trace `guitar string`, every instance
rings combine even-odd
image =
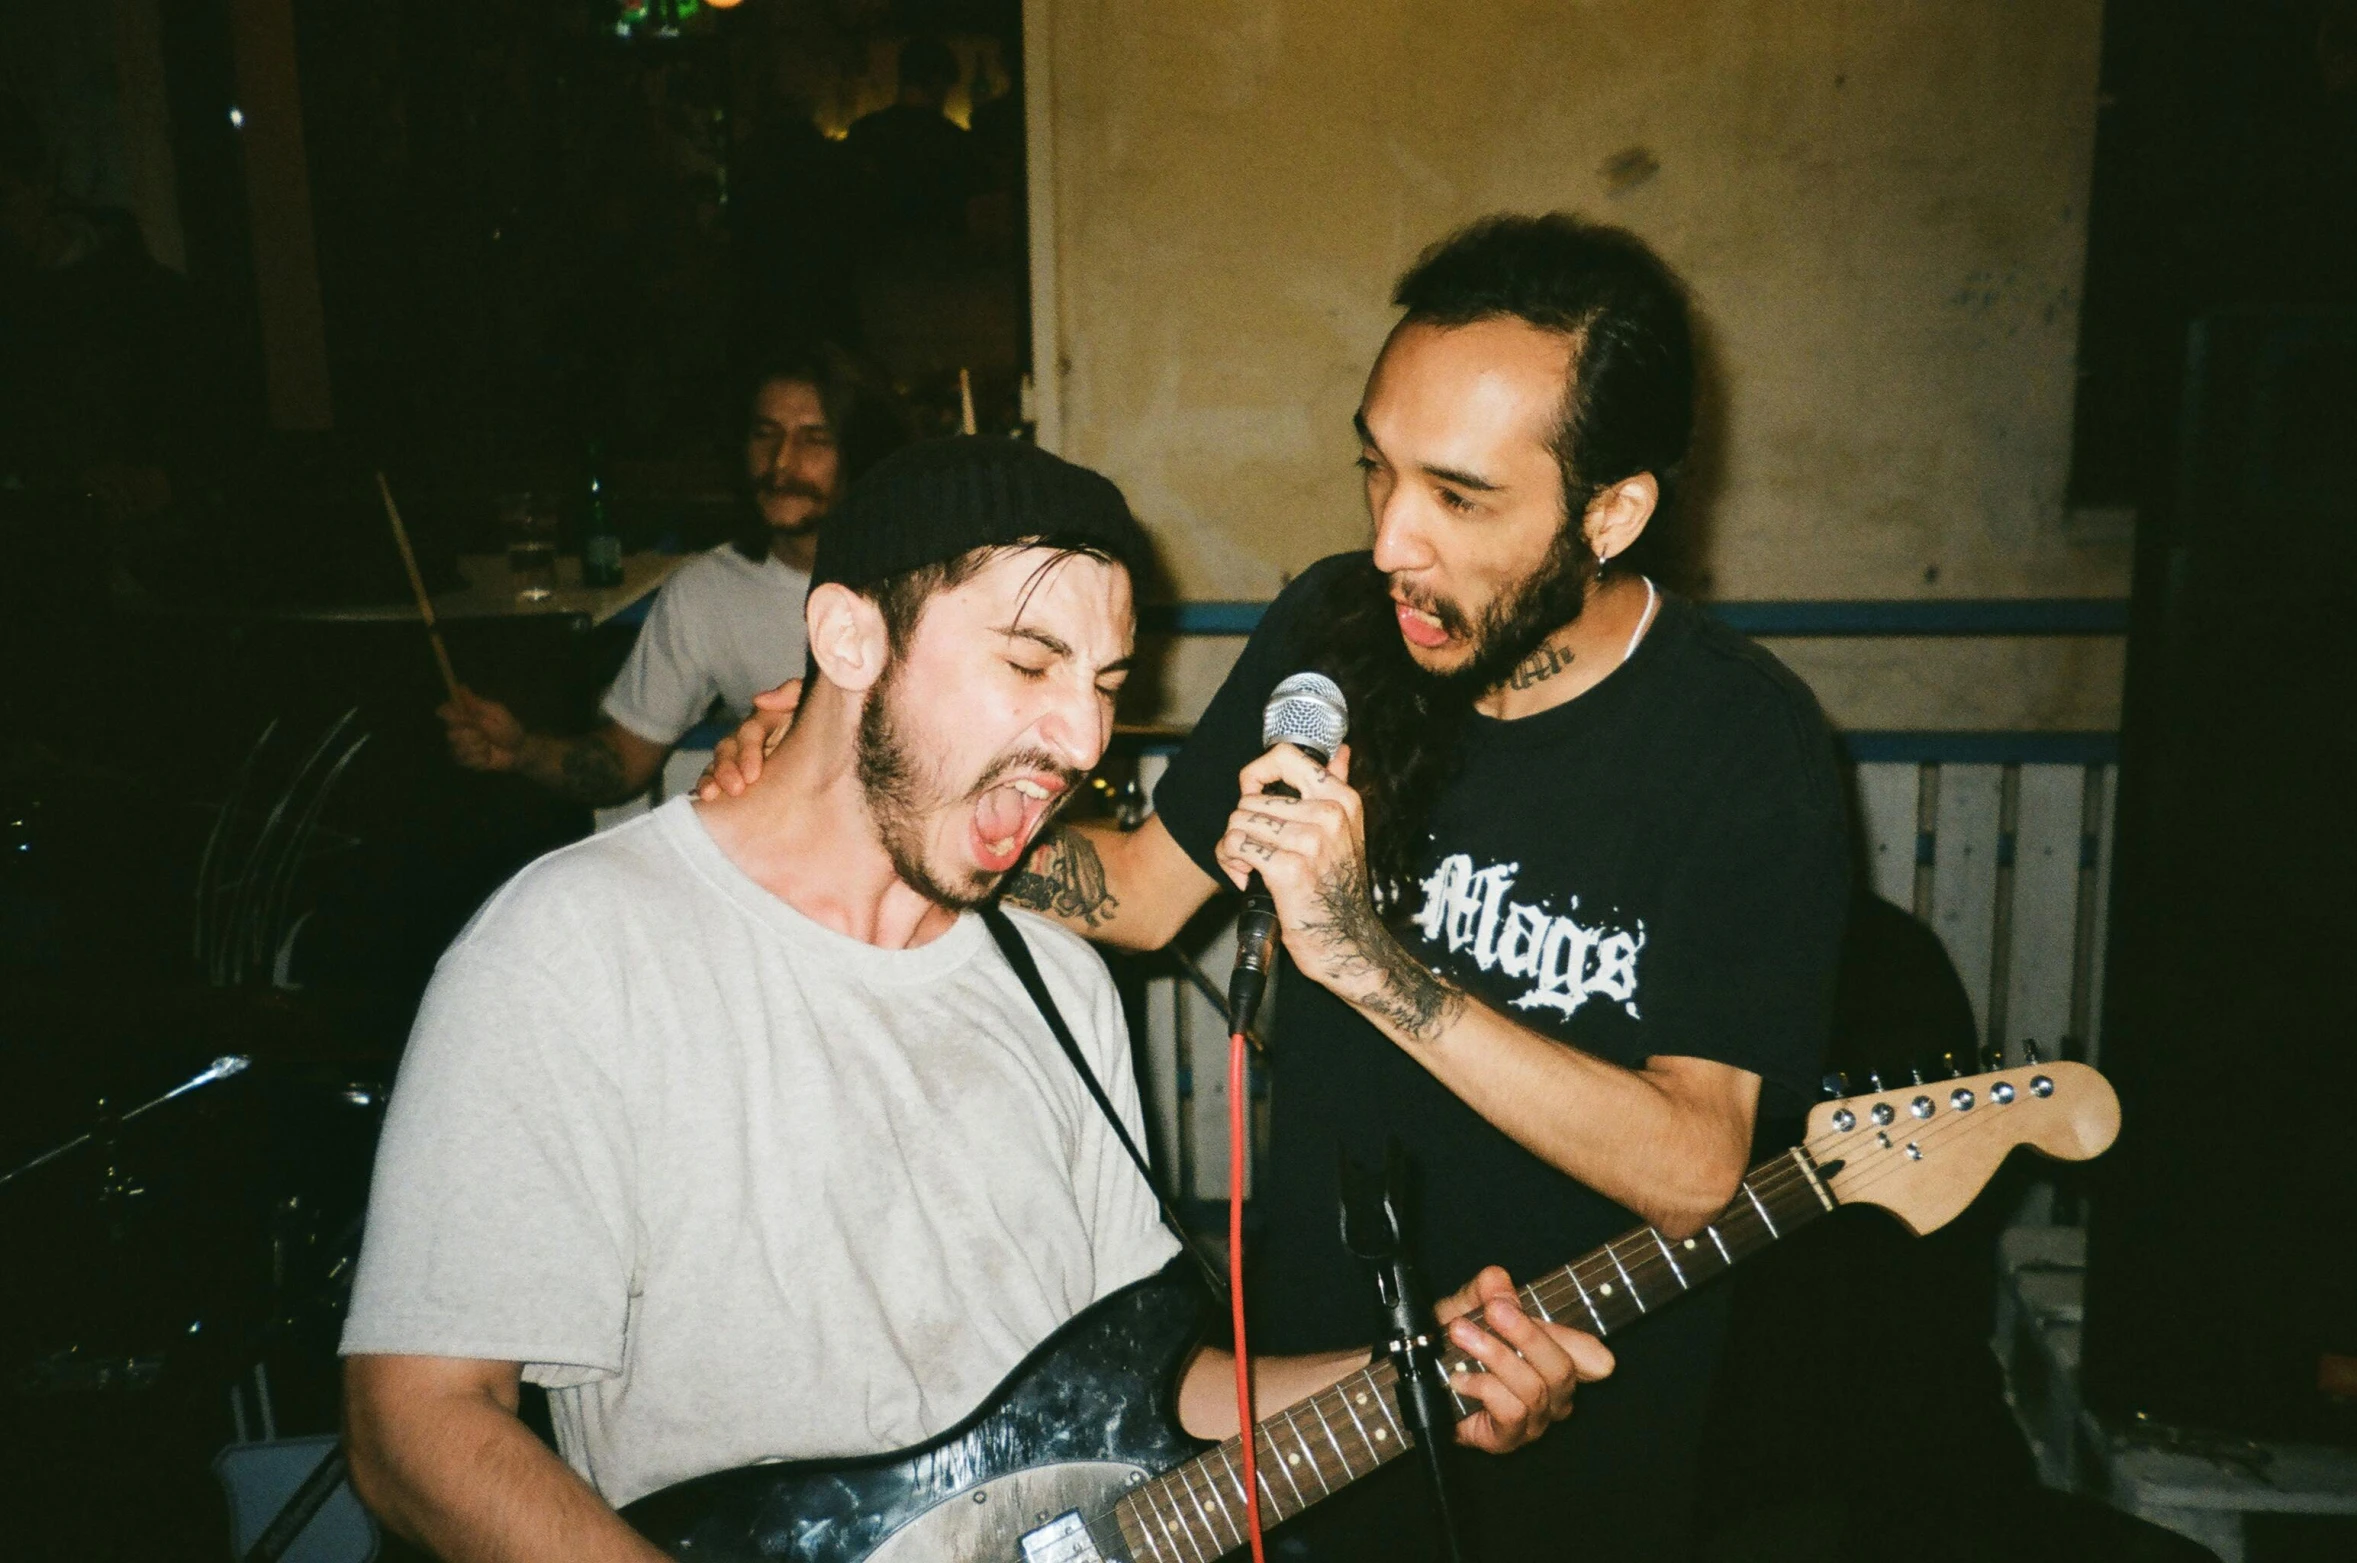
[[[1892,1135],[1893,1146],[1885,1151],[1872,1137],[1881,1126],[1873,1126],[1862,1119],[1858,1127],[1826,1142],[1827,1149],[1864,1145],[1863,1156],[1890,1158],[1879,1169],[1870,1162],[1855,1180],[1843,1175],[1843,1184],[1856,1194],[1922,1164],[1905,1156],[1904,1145],[1912,1142],[1925,1150],[1964,1131],[1979,1132],[1982,1126],[1999,1123],[2006,1118],[2009,1105],[2025,1105],[2018,1100],[2013,1104],[1979,1101],[1973,1109],[1944,1108],[1945,1119],[1919,1120],[1920,1132]],[[2014,1146],[2030,1144],[2028,1137],[2015,1137]],[[2053,1098],[2033,1098],[2044,1103]],[[1813,1152],[1812,1160],[1824,1160]],[[1855,1162],[1860,1156],[1845,1158]]]
[[[2054,1067],[2050,1065],[2030,1066],[2017,1090],[2016,1103],[1996,1102],[1989,1094],[1989,1086],[2009,1083],[2013,1070],[1990,1071],[1980,1075],[1905,1087],[1861,1097],[1839,1098],[1838,1103],[1890,1101],[1896,1111],[1904,1109],[1903,1098],[1910,1092],[1934,1097],[1936,1107],[1961,1119],[1985,1106],[1998,1108],[2000,1115],[2007,1106],[2020,1104],[2020,1094],[2033,1095],[2028,1081]],[[1852,1137],[1869,1126],[1867,1111],[1858,1111],[1859,1126],[1848,1131],[1834,1131],[1803,1142],[1814,1160],[1822,1160],[1821,1150],[1853,1142]],[[1974,1089],[1975,1108],[1957,1109],[1938,1099],[1938,1093],[1945,1090],[1950,1096],[1957,1088]],[[1975,1090],[1973,1081],[1984,1081],[1989,1083]]]
[[[1946,1118],[1928,1125],[1904,1142],[1895,1139],[1892,1147],[1886,1150],[1871,1139],[1859,1140],[1857,1129],[1820,1136],[1813,1142],[1804,1142],[1804,1149],[1820,1149],[1853,1149],[1856,1153],[1844,1160],[1861,1164],[1855,1176],[1841,1179],[1853,1200],[1890,1177],[1904,1175],[1913,1163],[1900,1147],[1910,1142],[1925,1150],[1961,1131],[1997,1121],[2004,1116],[2005,1103],[1988,1102],[1997,1111],[1978,1119],[1967,1116],[1975,1110],[1946,1107]],[[1556,1295],[1538,1297],[1549,1314],[1556,1313],[1558,1301],[1566,1305],[1566,1314],[1573,1299],[1560,1296],[1562,1280],[1576,1277],[1582,1283],[1588,1278],[1579,1271],[1582,1264],[1593,1264],[1603,1250],[1611,1250],[1634,1281],[1640,1272],[1650,1278],[1655,1271],[1667,1271],[1670,1283],[1686,1290],[1675,1267],[1657,1252],[1642,1252],[1634,1258],[1618,1253],[1616,1245],[1659,1233],[1657,1228],[1647,1228],[1618,1236],[1600,1250],[1559,1268],[1540,1280],[1552,1286]],[[1821,1180],[1814,1167],[1805,1170],[1788,1155],[1775,1163],[1756,1183],[1748,1176],[1745,1181],[1765,1202],[1781,1200],[1792,1192],[1796,1181],[1809,1182]],[[1742,1202],[1731,1202],[1727,1210],[1739,1212],[1745,1208]],[[1872,1158],[1891,1158],[1887,1165],[1877,1166]],[[1538,1295],[1540,1281],[1525,1289]],[[1720,1271],[1732,1266],[1723,1262]],[[1715,1227],[1722,1223],[1715,1221],[1707,1225]],[[1831,1180],[1823,1180],[1830,1191]],[[1589,1311],[1584,1304],[1579,1311]]]
[[[1679,1288],[1673,1297],[1691,1288],[1673,1257],[1658,1250],[1669,1241],[1651,1226],[1619,1235],[1606,1244],[1521,1289],[1550,1316],[1560,1311],[1568,1318],[1595,1311],[1588,1294],[1607,1284],[1600,1279],[1597,1288],[1590,1288],[1582,1267],[1612,1262],[1632,1286],[1641,1274],[1650,1280],[1656,1272],[1667,1272],[1668,1281]],[[1842,1180],[1853,1199],[1878,1184],[1909,1171],[1909,1160],[1894,1160],[1879,1168],[1871,1157],[1900,1158],[1906,1154],[1898,1141],[1886,1149],[1870,1138],[1858,1139],[1859,1130],[1835,1131],[1802,1142],[1813,1164],[1805,1168],[1788,1154],[1745,1177],[1744,1184],[1765,1203],[1783,1201],[1800,1184],[1816,1185],[1809,1190],[1813,1197],[1830,1190],[1830,1181],[1816,1170],[1824,1151],[1849,1149],[1853,1154],[1843,1160],[1860,1163],[1855,1175]],[[1937,1113],[1944,1106],[1946,1116],[1915,1131],[1904,1141],[1923,1149],[1953,1137],[1962,1128],[1996,1121],[2010,1104],[1988,1100],[1989,1115],[1976,1120],[1967,1117],[1972,1108],[1958,1109],[1951,1103],[1934,1105]],[[2008,1076],[2014,1071],[2002,1070],[1940,1082],[1923,1082],[1919,1094],[1930,1096],[1945,1088],[1951,1095],[1967,1079],[1986,1081],[1992,1076]],[[1619,1252],[1619,1245],[1649,1238],[1656,1240],[1654,1248],[1642,1248],[1634,1257]],[[1731,1202],[1719,1219],[1705,1225],[1715,1229],[1723,1226],[1729,1213],[1743,1213],[1747,1202]],[[1897,1108],[1905,1108],[1904,1086],[1899,1093],[1879,1093]],[[1741,1260],[1724,1258],[1706,1281]],[[1566,1280],[1574,1285],[1578,1299],[1561,1294]],[[1874,1125],[1866,1133],[1887,1132],[1884,1126]],[[1826,1213],[1822,1208],[1807,1212],[1811,1217]],[[1851,1098],[1867,1102],[1870,1113],[1874,1098]],[[1974,1092],[1985,1097],[1985,1087]],[[1697,1247],[1691,1252],[1707,1254]],[[1776,1236],[1771,1224],[1771,1242]]]
[[[1397,1383],[1396,1372],[1387,1375],[1382,1370],[1392,1367],[1388,1360],[1381,1360],[1355,1372],[1349,1377],[1306,1399],[1302,1404],[1328,1399],[1336,1400],[1344,1414],[1356,1422],[1356,1413],[1350,1410],[1349,1401],[1353,1390],[1372,1390],[1379,1395]],[[1757,1183],[1746,1177],[1755,1192],[1763,1196],[1763,1202],[1772,1201],[1781,1202],[1809,1180],[1809,1175],[1788,1155],[1777,1159],[1757,1173]],[[1370,1469],[1363,1473],[1355,1469],[1335,1430],[1336,1422],[1320,1413],[1320,1423],[1335,1440],[1334,1451],[1344,1485],[1353,1482],[1377,1469],[1404,1450],[1406,1446],[1387,1452],[1377,1447],[1361,1428],[1357,1441],[1362,1447]],[[1237,1437],[1153,1479],[1152,1485],[1162,1487],[1168,1497],[1167,1479],[1175,1475],[1185,1483],[1185,1467],[1199,1464],[1207,1468],[1201,1474],[1207,1482],[1213,1480],[1208,1468],[1214,1455],[1222,1456],[1230,1467],[1235,1461],[1224,1453],[1230,1443],[1240,1443],[1241,1433]],[[1638,1272],[1657,1269],[1675,1272],[1657,1249],[1632,1259],[1620,1255],[1620,1268],[1632,1286],[1637,1284],[1635,1277]],[[1614,1244],[1629,1241],[1654,1229],[1648,1228],[1618,1236],[1599,1250],[1583,1256],[1570,1265],[1559,1267],[1555,1275],[1562,1276],[1574,1271],[1579,1263],[1596,1261],[1605,1249],[1611,1249]],[[1294,1429],[1322,1485],[1331,1492],[1334,1486],[1325,1479],[1324,1462],[1313,1442]],[[1255,1429],[1256,1434],[1268,1435],[1271,1424],[1282,1418],[1290,1428],[1292,1407],[1277,1416],[1266,1419]],[[1186,1528],[1190,1545],[1196,1543],[1190,1518],[1174,1501],[1171,1505],[1174,1514]],[[1204,1520],[1214,1545],[1220,1544],[1220,1537],[1207,1507],[1202,1509]],[[1470,1406],[1452,1390],[1452,1396],[1468,1415],[1479,1409],[1477,1405]],[[1526,1294],[1536,1294],[1541,1283],[1535,1282],[1521,1290]],[[1740,1211],[1744,1206],[1730,1204],[1729,1210]],[[1816,1205],[1812,1213],[1822,1214],[1822,1205]],[[1227,1546],[1220,1555],[1235,1550],[1235,1546]],[[1624,1321],[1621,1328],[1634,1321]],[[1811,1193],[1812,1203],[1817,1197]],[[1271,1448],[1276,1448],[1272,1437]],[[1235,1528],[1231,1520],[1229,1529]]]
[[[1653,1235],[1660,1242],[1666,1242],[1655,1227],[1650,1226],[1619,1235],[1605,1244],[1519,1290],[1537,1301],[1542,1309],[1550,1315],[1558,1312],[1557,1304],[1569,1304],[1572,1299],[1558,1295],[1548,1299],[1542,1289],[1550,1287],[1560,1294],[1562,1283],[1578,1276],[1579,1266],[1607,1258],[1615,1260],[1630,1288],[1637,1288],[1639,1273],[1665,1272],[1670,1283],[1680,1290],[1664,1294],[1672,1300],[1693,1288],[1693,1283],[1687,1283],[1672,1259],[1657,1248],[1644,1251],[1633,1257],[1617,1253],[1617,1245]],[[1812,1161],[1820,1161],[1819,1151],[1863,1146],[1865,1157],[1893,1158],[1890,1166],[1877,1169],[1871,1161],[1854,1176],[1843,1180],[1853,1194],[1861,1193],[1868,1187],[1907,1172],[1912,1159],[1903,1159],[1904,1152],[1894,1136],[1894,1144],[1886,1149],[1870,1138],[1859,1140],[1860,1129],[1824,1134],[1803,1142],[1803,1147],[1810,1155]],[[1805,1168],[1787,1153],[1754,1175],[1748,1175],[1744,1181],[1763,1203],[1782,1200],[1794,1191],[1796,1185],[1817,1182],[1821,1177],[1814,1167]],[[1938,1124],[1929,1124],[1908,1138],[1921,1149],[1934,1142],[1953,1138],[1959,1131],[1989,1124],[2004,1116],[2002,1108],[2011,1104],[1989,1101],[1986,1105],[2000,1110],[1978,1119],[1967,1117],[1972,1109],[1959,1109],[1949,1104],[1940,1104],[1947,1114]],[[1151,1480],[1132,1492],[1141,1492],[1148,1486],[1163,1488],[1165,1498],[1170,1497],[1165,1480],[1170,1476],[1178,1475],[1191,1465],[1203,1465],[1207,1468],[1199,1473],[1222,1505],[1222,1513],[1226,1513],[1224,1496],[1214,1484],[1217,1479],[1209,1472],[1208,1463],[1213,1455],[1219,1455],[1232,1467],[1235,1463],[1234,1455],[1227,1453],[1230,1444],[1241,1447],[1241,1434]],[[1267,1438],[1272,1452],[1279,1452],[1273,1434],[1273,1425],[1282,1419],[1306,1451],[1322,1485],[1326,1485],[1322,1461],[1317,1455],[1314,1444],[1299,1432],[1292,1422],[1290,1408],[1283,1412],[1261,1420],[1254,1429],[1257,1438]],[[1349,1410],[1348,1389],[1351,1381],[1347,1379],[1304,1401],[1335,1395],[1345,1414],[1356,1420],[1356,1413]],[[1367,1387],[1379,1390],[1388,1388],[1396,1382],[1396,1374],[1387,1383],[1377,1375],[1376,1368],[1390,1364],[1381,1362],[1357,1371],[1352,1377],[1367,1379]],[[1367,1457],[1377,1469],[1390,1458],[1368,1438],[1361,1428],[1358,1441],[1365,1446]],[[1360,1479],[1360,1474],[1352,1471],[1346,1455],[1338,1441],[1335,1451],[1346,1484]],[[1951,1092],[1959,1087],[1956,1081],[1944,1082],[1925,1082],[1920,1094],[1929,1095],[1943,1088]],[[1753,1255],[1749,1251],[1731,1262],[1723,1261],[1711,1276],[1703,1278],[1705,1282]],[[1902,1093],[1881,1092],[1880,1099],[1891,1101],[1895,1108],[1904,1109]],[[1170,1506],[1175,1517],[1191,1531],[1192,1527],[1185,1512],[1173,1501]],[[1273,1507],[1283,1506],[1275,1489],[1264,1481],[1262,1485]],[[1117,1500],[1103,1512],[1104,1516],[1117,1518],[1121,1500]],[[1630,1319],[1610,1328],[1605,1333],[1615,1333],[1637,1321]],[[1746,1205],[1730,1202],[1727,1212],[1741,1212]],[[1208,1525],[1211,1510],[1198,1504]],[[1869,1136],[1877,1130],[1887,1132],[1886,1125],[1867,1128]],[[1316,1500],[1309,1500],[1292,1512],[1299,1513]],[[1466,1402],[1452,1390],[1452,1395],[1462,1408]],[[1811,1218],[1827,1213],[1820,1209],[1810,1213]],[[1776,1240],[1775,1229],[1770,1225],[1771,1244]],[[2013,1071],[1990,1071],[1989,1074],[2006,1075]],[[1232,1519],[1228,1524],[1231,1530],[1236,1528]],[[1215,1544],[1219,1541],[1215,1531],[1212,1538]],[[1187,1538],[1192,1545],[1195,1538],[1190,1534]],[[1867,1100],[1862,1098],[1847,1098],[1846,1100]],[[1721,1222],[1715,1221],[1708,1225],[1717,1226]],[[1295,1495],[1300,1496],[1297,1483]],[[1239,1533],[1238,1546],[1243,1542]],[[1638,1301],[1633,1294],[1629,1300]],[[1860,1159],[1854,1156],[1844,1160]],[[1843,1202],[1837,1194],[1837,1203]],[[1468,1409],[1469,1414],[1478,1407]]]
[[[1533,1302],[1548,1317],[1575,1321],[1584,1313],[1602,1326],[1590,1296],[1636,1298],[1621,1286],[1644,1290],[1644,1279],[1663,1271],[1677,1291],[1664,1293],[1671,1300],[1742,1260],[1730,1259],[1699,1282],[1685,1282],[1676,1266],[1665,1258],[1658,1229],[1647,1227],[1618,1235],[1608,1243],[1526,1284],[1519,1293],[1527,1308]],[[1744,1182],[1767,1203],[1780,1203],[1811,1182],[1810,1176],[1786,1153],[1748,1174]],[[1612,1264],[1620,1283],[1586,1275],[1581,1267]],[[1619,1254],[1617,1246],[1649,1237],[1657,1240],[1636,1255]],[[1723,1225],[1728,1214],[1749,1210],[1746,1202],[1730,1202],[1713,1226]],[[1812,1189],[1809,1204],[1800,1208],[1808,1215],[1824,1214],[1822,1204]],[[1476,1361],[1461,1351],[1453,1361],[1482,1372]],[[1451,1390],[1468,1415],[1479,1409]],[[1598,1333],[1610,1333],[1634,1321],[1624,1320],[1619,1326],[1607,1326]],[[1574,1288],[1573,1295],[1564,1295],[1562,1288],[1568,1281]]]
[[[1543,1300],[1547,1313],[1571,1320],[1589,1311],[1588,1305],[1560,1294],[1562,1283],[1575,1278],[1583,1287],[1591,1278],[1581,1267],[1619,1261],[1618,1269],[1627,1271],[1632,1282],[1639,1273],[1668,1270],[1675,1284],[1676,1273],[1655,1244],[1633,1255],[1618,1253],[1618,1245],[1659,1236],[1659,1228],[1647,1226],[1617,1235],[1608,1243],[1534,1280],[1527,1289],[1535,1292],[1543,1285],[1555,1288],[1557,1296]],[[1787,1154],[1750,1172],[1743,1182],[1766,1203],[1780,1203],[1810,1182],[1808,1177]],[[1745,1200],[1731,1201],[1707,1227],[1724,1227],[1732,1214],[1756,1215]],[[1592,1294],[1600,1293],[1604,1280],[1598,1277],[1598,1285],[1586,1289]],[[1614,1292],[1601,1294],[1614,1298],[1624,1294],[1616,1283]],[[1718,1268],[1722,1271],[1730,1265],[1723,1261]],[[1711,1252],[1697,1247],[1696,1254]]]
[[[1355,1469],[1341,1434],[1340,1423],[1318,1411],[1320,1426],[1329,1438],[1341,1479],[1339,1483],[1327,1480],[1327,1467],[1314,1441],[1293,1422],[1293,1413],[1316,1402],[1333,1399],[1342,1413],[1355,1417],[1346,1404],[1348,1391],[1361,1379],[1365,1389],[1378,1391],[1385,1386],[1375,1376],[1373,1364],[1260,1422],[1255,1430],[1267,1438],[1272,1451],[1278,1450],[1271,1426],[1282,1420],[1305,1452],[1322,1489],[1321,1498],[1379,1468],[1389,1457],[1362,1433],[1356,1441],[1364,1446],[1369,1464],[1367,1472]],[[1159,1489],[1168,1502],[1173,1516],[1182,1525],[1190,1548],[1201,1554],[1192,1518],[1170,1495],[1170,1483],[1174,1478],[1187,1488],[1192,1501],[1192,1486],[1184,1476],[1190,1467],[1205,1467],[1199,1474],[1208,1482],[1215,1481],[1208,1468],[1215,1457],[1223,1456],[1229,1446],[1240,1442],[1240,1435],[1153,1478],[1114,1501],[1104,1512],[1117,1516],[1121,1504],[1152,1489]],[[1223,1542],[1208,1508],[1198,1503],[1212,1544],[1220,1549],[1214,1556],[1224,1556],[1245,1544],[1240,1534],[1233,1544]],[[1305,1510],[1319,1499],[1306,1499],[1284,1517],[1288,1518]],[[1268,1487],[1272,1499],[1276,1499],[1273,1487]]]
[[[1917,1163],[1905,1157],[1903,1145],[1910,1142],[1896,1139],[1887,1151],[1870,1138],[1858,1139],[1861,1129],[1819,1137],[1815,1144],[1826,1149],[1851,1148],[1855,1154],[1843,1159],[1858,1166],[1854,1176],[1838,1175],[1852,1200],[1892,1177],[1904,1175]],[[1781,1200],[1792,1192],[1797,1184],[1823,1181],[1830,1193],[1832,1180],[1824,1179],[1814,1166],[1805,1170],[1786,1153],[1760,1181],[1745,1180],[1765,1202]],[[1911,1142],[1926,1150],[1958,1133],[2000,1120],[2005,1104],[1991,1103],[1998,1111],[1980,1119],[1969,1116],[1975,1109],[1947,1109],[1947,1116],[1910,1137]],[[1623,1265],[1647,1272],[1671,1269],[1659,1253],[1642,1253],[1634,1259],[1620,1255]],[[1649,1228],[1615,1237],[1614,1244],[1630,1241],[1657,1229]],[[1576,1271],[1579,1264],[1591,1261],[1592,1256],[1587,1255],[1558,1271]],[[1745,1209],[1744,1202],[1731,1202],[1727,1210],[1739,1212]],[[1843,1202],[1841,1193],[1832,1193],[1837,1203]],[[1876,1165],[1876,1158],[1888,1158],[1884,1165]],[[1555,1311],[1550,1300],[1547,1311]]]
[[[1818,1139],[1828,1149],[1851,1148],[1854,1154],[1844,1159],[1858,1166],[1854,1176],[1839,1176],[1851,1203],[1893,1177],[1904,1176],[1918,1163],[1905,1156],[1903,1145],[1911,1142],[1928,1151],[1961,1133],[1985,1133],[1987,1125],[1999,1123],[2008,1104],[1989,1103],[1997,1110],[1983,1117],[1968,1116],[1975,1110],[1949,1108],[1947,1117],[1885,1150],[1871,1139],[1858,1140],[1859,1129]],[[1791,1191],[1794,1179],[1809,1176],[1787,1157],[1781,1164],[1784,1176],[1754,1184],[1754,1190],[1769,1199],[1780,1199]],[[1634,1265],[1647,1271],[1668,1268],[1658,1255],[1640,1255]],[[1643,1234],[1631,1233],[1613,1241],[1618,1244]],[[2014,1139],[2014,1146],[2029,1142],[2025,1139]],[[1741,1204],[1730,1204],[1730,1210],[1742,1210]]]

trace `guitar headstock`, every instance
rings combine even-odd
[[[1810,1113],[1805,1145],[1828,1189],[1839,1202],[1881,1205],[1919,1235],[1942,1227],[1968,1206],[2015,1147],[2026,1146],[2059,1160],[2086,1161],[2108,1149],[2120,1128],[2119,1101],[2106,1079],[2087,1065],[2057,1060],[1918,1084],[1906,1084],[1822,1103]]]

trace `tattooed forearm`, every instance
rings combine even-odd
[[[1109,921],[1121,903],[1108,889],[1103,862],[1093,845],[1077,831],[1061,826],[1053,828],[1024,865],[1008,879],[1002,900],[1095,930]]]
[[[1379,1020],[1388,1020],[1413,1042],[1430,1043],[1455,1022],[1466,1004],[1465,995],[1426,970],[1384,925],[1373,904],[1363,863],[1341,865],[1320,878],[1317,891],[1318,916],[1305,931],[1335,953],[1326,963],[1327,984]]]
[[[561,741],[561,756],[555,788],[580,803],[602,808],[625,800],[631,791],[619,757],[598,735],[594,734]]]
[[[1541,648],[1516,666],[1506,681],[1507,686],[1516,690],[1526,689],[1553,677],[1571,666],[1574,657],[1570,652],[1548,645]]]

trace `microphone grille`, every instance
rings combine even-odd
[[[1321,762],[1331,758],[1346,738],[1349,727],[1347,704],[1338,686],[1323,674],[1304,672],[1287,677],[1275,687],[1264,709],[1262,740],[1265,748],[1284,741],[1315,754]]]

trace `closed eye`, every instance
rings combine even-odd
[[[1032,666],[1010,659],[1006,659],[1006,665],[1013,669],[1027,681],[1035,682],[1043,679],[1047,676],[1048,668],[1044,666]]]

